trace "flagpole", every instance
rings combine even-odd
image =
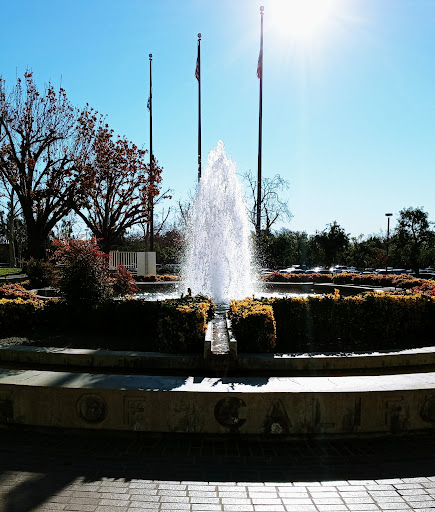
[[[198,33],[198,46],[197,61],[196,76],[198,80],[198,182],[201,178],[201,64],[200,53],[201,33]]]
[[[258,169],[257,188],[256,229],[257,235],[260,235],[261,227],[261,198],[262,176],[262,98],[263,64],[263,21],[264,7],[260,6],[261,22],[261,32],[260,49],[259,60],[257,70],[257,75],[260,81],[259,98],[259,131],[258,154]]]
[[[153,159],[152,136],[152,55],[150,52],[149,57],[150,70],[149,95],[149,102],[150,124],[150,161],[149,170],[150,180],[150,184],[153,184]],[[151,193],[148,198],[149,204],[149,221],[150,231],[149,248],[150,252],[154,252],[154,213],[153,196]]]

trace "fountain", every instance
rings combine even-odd
[[[188,241],[182,277],[186,288],[189,287],[194,295],[201,293],[211,297],[216,303],[228,303],[232,299],[241,299],[253,294],[255,286],[253,252],[251,247],[249,222],[241,185],[236,174],[236,164],[226,157],[223,141],[219,141],[216,147],[209,154],[207,167],[203,171],[190,217],[187,237]]]
[[[333,437],[435,431],[435,351],[433,347],[400,351],[341,354],[237,354],[237,343],[229,336],[223,313],[206,332],[203,354],[173,354],[150,352],[77,349],[55,349],[36,347],[0,346],[0,424],[4,427],[10,425],[141,432],[278,435]],[[191,288],[193,294],[206,294],[222,305],[221,312],[231,299],[251,296],[255,290],[254,268],[248,219],[234,163],[226,157],[223,143],[219,142],[209,155],[208,165],[203,174],[192,211],[184,271],[184,289]],[[140,329],[147,328],[139,319]]]

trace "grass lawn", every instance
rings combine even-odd
[[[21,272],[21,268],[0,268],[0,276],[8,275],[13,274],[18,274]]]

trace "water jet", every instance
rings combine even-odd
[[[185,285],[191,288],[194,295],[201,293],[210,297],[217,303],[228,303],[232,299],[240,299],[252,295],[255,289],[254,264],[249,222],[241,185],[237,177],[235,163],[226,156],[223,142],[219,141],[216,147],[209,154],[207,167],[203,171],[189,220],[186,252],[183,266],[182,279]]]

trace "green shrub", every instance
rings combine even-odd
[[[402,295],[369,293],[352,297],[342,297],[337,293],[332,295],[297,298],[277,299],[271,301],[277,328],[277,351],[282,352],[341,351],[348,352],[362,350],[377,350],[420,346],[432,338],[435,326],[435,300],[422,294],[416,295]]]
[[[341,297],[337,291],[333,294],[303,298],[297,297],[278,299],[264,299],[260,301],[249,300],[233,302],[231,306],[231,317],[234,331],[240,351],[254,352],[261,351],[266,352],[264,341],[271,329],[267,330],[267,326],[273,318],[276,323],[276,352],[349,352],[409,348],[433,343],[435,328],[435,297],[426,295],[422,292],[417,294],[369,293],[352,297]],[[273,311],[273,316],[265,310],[271,307]]]
[[[51,263],[37,260],[33,258],[23,263],[23,272],[28,276],[30,283],[30,288],[40,288],[47,287],[52,285],[55,278],[55,268]]]
[[[187,298],[172,300],[167,300],[161,303],[160,317],[158,320],[157,329],[158,345],[161,351],[166,352],[197,353],[204,351],[204,345],[205,335],[207,328],[207,323],[214,313],[214,305],[210,300],[203,297],[185,297]]]
[[[106,336],[111,349],[184,353],[202,352],[203,348],[207,323],[213,315],[214,305],[210,300],[203,297],[194,297],[153,302],[129,297],[121,300],[108,300],[103,303],[91,306],[86,309],[74,308],[62,300],[50,300],[45,303],[37,318],[39,331],[48,335],[75,336],[82,334],[88,337],[96,336],[100,340]]]
[[[238,352],[273,352],[275,347],[276,331],[274,316],[272,308],[270,305],[251,299],[246,299],[242,301],[232,301],[230,307],[229,315],[232,325],[232,330],[237,340]]]

